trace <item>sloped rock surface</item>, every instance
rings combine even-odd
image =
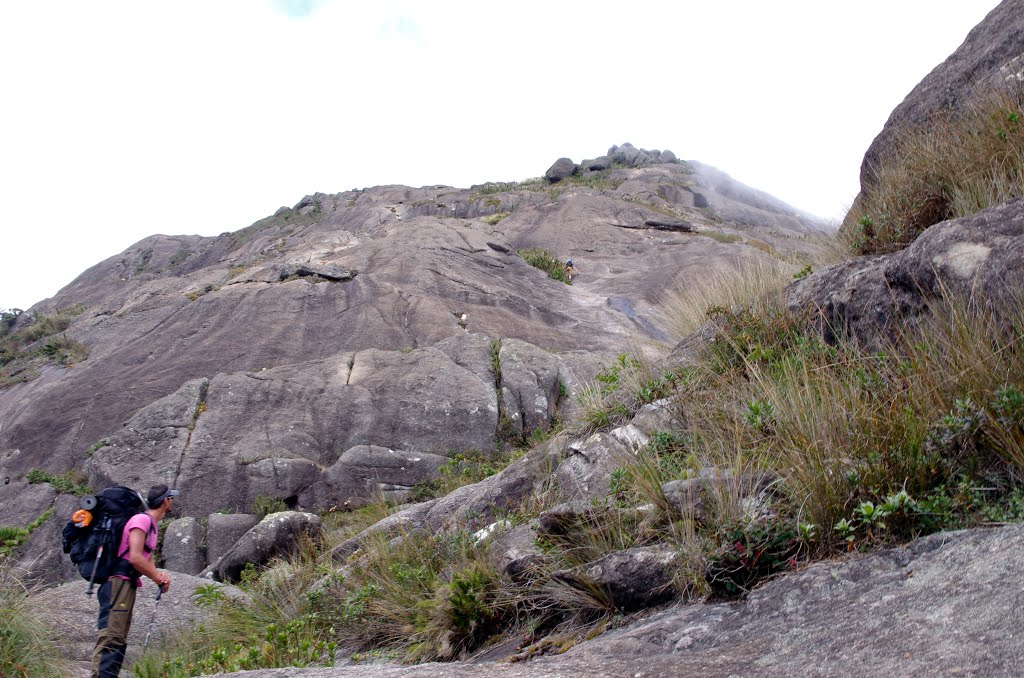
[[[937,534],[899,548],[837,562],[817,563],[800,572],[784,576],[753,592],[744,604],[677,605],[575,647],[564,654],[521,663],[429,664],[415,666],[363,665],[337,668],[265,670],[241,673],[248,678],[338,678],[358,675],[372,678],[499,677],[641,676],[645,678],[665,678],[677,676],[798,675],[822,677],[916,675],[1015,676],[1024,661],[1024,589],[1021,585],[1024,568],[1018,554],[1024,546],[1024,525]]]
[[[1024,281],[1024,199],[1019,199],[970,216],[941,223],[929,228],[904,250],[888,255],[855,258],[792,283],[786,290],[787,307],[794,312],[810,310],[820,318],[825,338],[852,337],[871,349],[879,347],[905,328],[912,328],[931,306],[944,295],[953,299],[965,299],[973,295],[992,307],[1014,303]]]

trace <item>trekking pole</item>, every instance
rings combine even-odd
[[[162,594],[162,588],[158,585],[156,595],[156,600],[147,633],[144,640],[143,651],[144,651],[148,644],[155,622],[160,601]]]
[[[101,544],[98,548],[96,560],[94,562],[92,571],[90,576],[88,588],[86,592],[88,596],[94,594],[94,584],[97,568],[98,570],[99,562],[103,555],[104,545]]]

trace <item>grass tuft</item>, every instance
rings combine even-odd
[[[873,181],[863,189],[860,199],[845,219],[841,232],[851,250],[858,254],[888,253],[903,248],[929,226],[951,218],[966,216],[1024,195],[1024,84],[1017,82],[980,92],[961,109],[937,114],[927,125],[900,130],[891,148],[871,169]]]

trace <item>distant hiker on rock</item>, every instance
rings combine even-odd
[[[567,280],[571,284],[578,275],[578,270],[574,266],[573,259],[568,259],[565,264],[564,273]]]
[[[166,593],[170,585],[170,576],[158,570],[150,560],[158,542],[158,522],[172,511],[173,500],[180,493],[166,485],[155,485],[150,489],[146,498],[148,510],[132,516],[124,526],[113,572],[98,590],[99,612],[97,628],[99,632],[93,656],[92,678],[117,678],[124,659],[137,589],[141,586],[141,575],[146,575]]]

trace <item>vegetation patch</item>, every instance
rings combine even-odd
[[[58,632],[47,624],[39,607],[29,596],[33,591],[25,586],[17,577],[12,564],[8,558],[0,555],[0,675],[16,678],[58,678],[68,675],[66,663],[60,650]]]
[[[14,330],[15,324],[22,311],[18,309],[0,312],[0,388],[31,380],[38,376],[38,365],[50,364],[70,367],[88,358],[89,347],[63,334],[75,317],[85,311],[83,306],[79,305],[61,310],[51,316],[40,316],[19,330]]]
[[[77,496],[82,496],[91,493],[91,489],[86,485],[87,479],[81,471],[72,470],[59,475],[53,474],[40,468],[33,468],[25,476],[28,483],[32,484],[45,483],[50,483],[59,494],[73,494]]]
[[[482,221],[490,225],[495,225],[508,216],[512,213],[509,211],[502,211],[494,214],[489,215],[485,217],[482,217]]]
[[[566,284],[571,284],[565,272],[565,267],[564,262],[554,257],[552,253],[545,249],[539,248],[517,250],[517,254],[529,264],[547,273],[548,277]]]
[[[930,226],[951,218],[966,216],[1024,195],[1024,84],[1015,83],[979,93],[960,110],[939,113],[925,126],[903,129],[896,135],[891,148],[871,169],[873,178],[845,219],[840,233],[852,251],[858,254],[888,253],[903,248]]]

